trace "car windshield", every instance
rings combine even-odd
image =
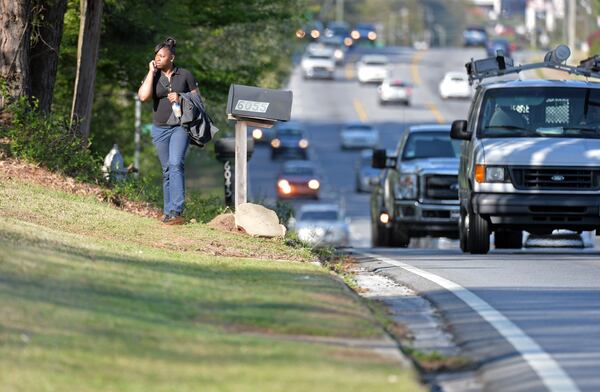
[[[284,174],[291,175],[313,175],[314,173],[314,169],[310,167],[304,166],[290,166],[292,165],[284,167],[283,172]]]
[[[278,131],[278,135],[281,136],[287,137],[291,137],[295,136],[300,137],[302,136],[302,131],[299,129],[290,128],[286,128],[284,129],[279,129]]]
[[[358,124],[356,125],[350,125],[346,127],[347,130],[356,131],[366,131],[368,132],[373,131],[373,128],[367,125],[362,125]]]
[[[312,59],[329,60],[332,58],[328,55],[323,55],[311,54],[307,56],[309,57],[307,58]]]
[[[507,88],[488,90],[484,96],[478,124],[478,136],[483,138],[522,137],[552,137],[575,138],[600,138],[600,89],[553,87],[533,87],[531,88]]]
[[[334,221],[338,220],[338,212],[334,210],[323,210],[321,211],[306,211],[301,213],[299,220],[308,221]]]
[[[407,160],[433,158],[457,158],[460,154],[460,141],[452,140],[448,130],[443,132],[415,132],[410,135],[406,143],[403,151],[402,160]]]
[[[372,66],[386,66],[387,64],[387,62],[380,60],[367,60],[366,62],[365,60],[365,65]]]

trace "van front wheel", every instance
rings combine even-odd
[[[472,211],[469,211],[468,216],[468,224],[467,231],[468,229],[467,242],[469,250],[472,254],[488,254],[490,247],[490,231],[489,222],[480,215]]]

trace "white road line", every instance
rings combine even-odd
[[[467,289],[454,282],[429,272],[420,269],[399,261],[365,252],[358,251],[356,252],[379,260],[387,264],[394,265],[437,284],[452,293],[464,302],[497,330],[515,349],[536,373],[550,392],[578,392],[579,390],[575,383],[566,373],[556,361],[522,330],[498,311],[475,294]]]

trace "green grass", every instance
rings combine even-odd
[[[365,306],[325,269],[308,261],[313,257],[305,248],[289,248],[280,240],[253,239],[242,235],[218,232],[200,224],[166,228],[155,221],[119,211],[91,198],[58,192],[0,176],[0,377],[3,391],[386,391],[420,391],[414,372],[367,349],[343,345],[344,339],[378,339],[382,332],[379,324]],[[322,337],[333,338],[333,342],[324,343]]]

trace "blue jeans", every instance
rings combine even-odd
[[[189,142],[187,132],[180,126],[162,126],[152,125],[152,141],[156,148],[159,159],[162,167],[163,185],[164,213],[169,214],[173,212],[181,214],[184,208],[185,192],[184,161]]]

